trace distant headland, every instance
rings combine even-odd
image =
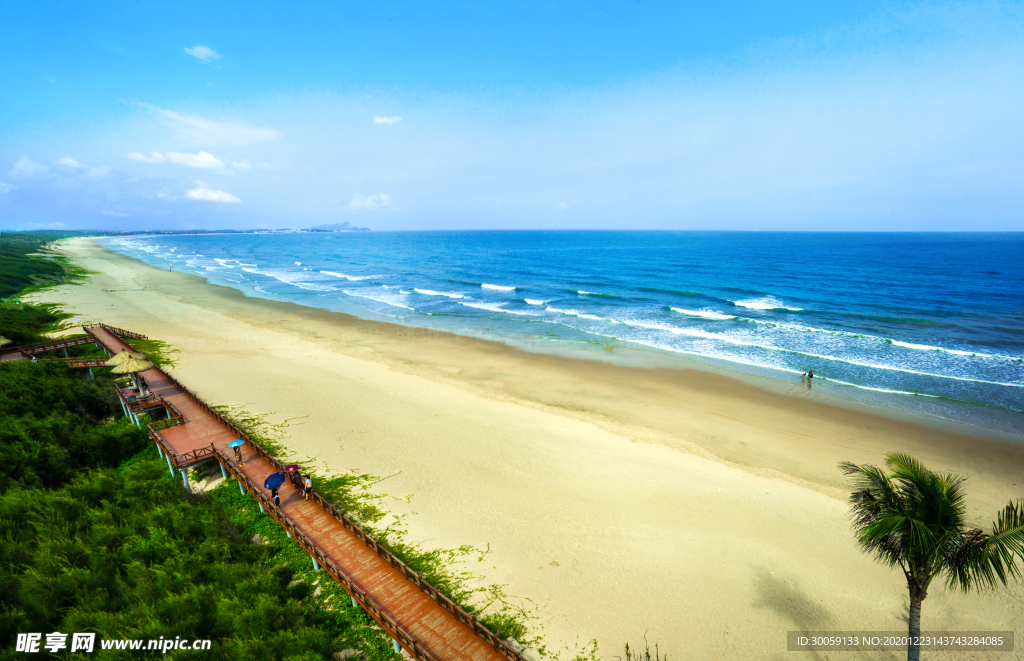
[[[329,232],[365,231],[370,231],[370,229],[365,227],[354,227],[348,222],[341,223],[336,223],[320,225],[309,228],[306,231]]]

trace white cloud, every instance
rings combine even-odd
[[[177,139],[182,142],[200,145],[215,144],[250,145],[280,140],[281,135],[277,130],[269,128],[230,122],[218,122],[200,117],[187,115],[146,104],[139,104],[155,112],[169,126],[175,130]]]
[[[377,124],[392,125],[397,123],[401,121],[403,117],[397,116],[374,116],[374,123]]]
[[[190,199],[205,201],[225,203],[237,203],[241,202],[240,198],[224,191],[216,190],[212,190],[205,188],[205,182],[197,182],[197,188],[187,190],[184,196]]]
[[[570,202],[560,202],[553,204],[553,208],[562,210],[563,209],[567,209],[575,205],[576,201],[575,199]]]
[[[158,152],[151,152],[151,156],[146,156],[138,152],[133,152],[127,155],[129,159],[141,161],[149,163],[161,163],[165,162],[164,156]]]
[[[25,156],[14,163],[12,170],[12,174],[16,177],[23,178],[28,178],[45,175],[50,171],[48,167],[36,162]]]
[[[158,192],[157,198],[162,199],[172,200],[176,200],[178,198],[177,197],[168,193],[164,191],[159,193]]]
[[[208,152],[202,151],[196,154],[177,152],[167,152],[163,154],[153,151],[149,157],[137,152],[133,152],[127,155],[129,159],[152,163],[163,163],[167,162],[202,169],[217,169],[226,167],[224,163]]]
[[[197,154],[174,152],[167,152],[164,156],[169,162],[188,166],[189,167],[205,169],[215,169],[224,167],[224,163],[206,151],[201,151]]]
[[[393,201],[391,196],[384,193],[367,196],[360,194],[354,193],[349,203],[349,208],[353,210],[371,210],[383,207],[393,206]]]
[[[70,167],[77,168],[83,168],[87,166],[85,166],[71,157],[62,157],[56,161],[56,163]]]
[[[252,167],[248,161],[244,159],[240,161],[231,161],[231,165],[239,169],[249,169]]]
[[[0,194],[5,194],[9,192],[14,187],[7,183],[0,180]]]
[[[191,55],[204,62],[209,62],[212,60],[217,60],[222,59],[223,56],[207,46],[198,44],[192,48],[186,47],[183,51],[190,55]]]
[[[118,217],[127,217],[130,215],[127,213],[121,212],[108,210],[104,210],[100,212],[104,215]]]
[[[28,221],[23,224],[31,227],[38,227],[42,228],[49,227],[63,227],[67,226],[64,223],[57,221],[50,223],[40,223]]]

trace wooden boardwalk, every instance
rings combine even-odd
[[[280,488],[281,507],[273,506],[269,492],[261,487],[267,476],[282,469],[281,464],[171,376],[156,368],[141,373],[152,394],[142,397],[132,389],[118,390],[124,406],[138,424],[138,411],[164,408],[169,418],[148,424],[150,434],[173,471],[183,471],[188,466],[213,459],[262,505],[312,557],[314,566],[326,570],[385,630],[411,657],[425,661],[473,660],[524,661],[521,655],[440,593],[360,529],[358,525],[317,495],[305,502],[289,481]],[[128,332],[99,325],[86,328],[87,335],[111,354],[133,349],[121,336]],[[239,464],[228,444],[237,439],[244,439],[243,463]]]

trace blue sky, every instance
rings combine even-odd
[[[629,2],[576,3],[226,3],[222,2],[0,3],[0,228],[42,227],[144,229],[299,227],[345,221],[375,229],[568,228],[851,230],[1024,230],[1024,11],[1019,3]]]

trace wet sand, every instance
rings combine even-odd
[[[63,250],[80,265],[97,272],[87,283],[45,291],[33,298],[63,304],[88,322],[101,321],[164,340],[181,349],[174,375],[213,404],[239,404],[277,420],[296,417],[286,443],[299,459],[312,456],[332,467],[393,476],[378,486],[380,492],[411,499],[390,501],[389,509],[404,516],[410,539],[427,547],[490,546],[486,561],[468,567],[536,605],[540,629],[550,649],[596,640],[605,659],[620,655],[622,642],[655,642],[674,659],[770,659],[827,657],[786,652],[787,630],[906,630],[905,579],[857,550],[846,517],[847,492],[837,462],[880,463],[886,451],[910,452],[932,468],[968,474],[968,506],[975,523],[988,528],[998,508],[1024,494],[1024,438],[1015,441],[965,433],[846,406],[797,388],[766,388],[705,369],[638,368],[520,351],[503,344],[356,318],[348,315],[249,297],[194,275],[163,271],[80,238],[66,242]],[[964,597],[935,585],[923,606],[923,630],[1012,630],[1024,623],[1023,587]],[[905,659],[905,653],[891,652],[857,658]],[[990,653],[985,658],[1013,658],[1013,654]],[[941,658],[974,658],[945,652]]]

